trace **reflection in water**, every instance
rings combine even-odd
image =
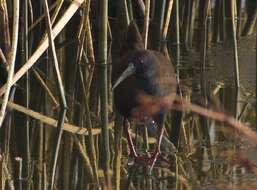
[[[256,189],[257,171],[255,165],[257,162],[257,154],[255,149],[250,142],[237,132],[221,122],[214,121],[196,114],[188,113],[174,112],[167,116],[166,128],[168,136],[175,144],[178,149],[178,153],[174,156],[174,151],[171,151],[169,147],[163,147],[162,151],[171,161],[171,166],[158,166],[154,168],[151,175],[146,166],[139,165],[127,166],[127,158],[123,159],[125,178],[122,179],[122,189],[243,189],[247,188]],[[239,58],[241,73],[242,88],[236,89],[233,84],[233,59],[232,52],[230,47],[218,46],[210,49],[207,55],[206,71],[202,72],[200,68],[199,57],[196,53],[188,52],[172,47],[173,53],[177,64],[177,75],[180,80],[180,91],[186,99],[209,109],[220,111],[239,119],[241,122],[246,123],[251,127],[256,128],[255,107],[255,94],[254,96],[256,70],[254,57],[255,53],[253,48],[246,51],[245,48],[251,46],[250,39],[243,39],[239,44]],[[174,137],[175,133],[180,133],[179,138]],[[152,150],[152,144],[149,149]]]

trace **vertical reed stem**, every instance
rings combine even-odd
[[[105,178],[105,184],[107,189],[111,188],[109,172],[110,153],[109,144],[108,118],[108,93],[107,66],[107,34],[108,12],[108,0],[103,0],[100,4],[100,18],[99,25],[100,23],[99,30],[99,40],[98,44],[99,48],[98,53],[99,51],[99,59],[98,63],[100,68],[100,90],[101,112],[101,117],[102,137],[102,164],[104,172]]]
[[[121,166],[122,148],[122,134],[123,130],[122,123],[122,116],[117,113],[116,116],[114,130],[115,135],[114,146],[114,151],[115,155],[114,160],[114,180],[115,190],[119,190],[120,189],[121,171]]]
[[[124,10],[123,14],[125,15],[126,23],[127,27],[128,26],[130,22],[130,18],[129,13],[127,2],[126,0],[122,0],[122,7],[123,5],[122,10]]]
[[[149,27],[149,23],[150,7],[150,0],[146,0],[145,5],[145,12],[144,27],[143,36],[144,48],[147,49],[148,33]]]
[[[28,51],[29,53],[28,44],[28,4],[28,0],[25,0],[24,3],[24,42],[24,63],[27,62],[28,58]],[[28,116],[26,116],[26,161],[25,159],[26,165],[25,169],[26,175],[27,176],[29,176],[29,168],[31,160],[30,155],[30,133],[29,129],[30,125],[30,120]],[[29,72],[26,72],[26,107],[29,108],[30,100],[30,76]],[[26,188],[29,189],[30,189],[29,184],[29,182],[26,183]]]
[[[162,40],[162,34],[164,22],[165,17],[164,19],[166,4],[166,0],[158,0],[160,1],[156,2],[156,7],[154,20],[153,23],[154,21],[154,26],[156,26],[156,38],[157,36],[156,42],[156,46],[154,43],[153,47],[155,48],[156,47],[159,51],[161,50]]]
[[[22,190],[22,168],[23,162],[22,158],[18,157],[15,158],[15,159],[18,165],[18,169],[19,167],[18,172],[18,189],[21,190]]]
[[[239,70],[238,55],[237,44],[236,33],[235,16],[235,1],[233,0],[230,1],[231,5],[231,13],[232,23],[233,39],[234,56],[235,66],[234,64],[235,79],[235,83],[237,87],[241,87],[240,86]]]
[[[166,40],[167,35],[168,31],[168,29],[170,21],[171,13],[173,5],[173,0],[169,0],[168,9],[166,15],[164,26],[162,30],[162,36],[161,40],[163,41]]]
[[[237,27],[236,31],[237,29],[237,39],[239,39],[241,35],[242,21],[242,5],[243,1],[242,0],[238,0],[237,11],[237,24],[236,29]]]
[[[82,69],[80,64],[79,69],[79,71],[82,88],[83,97],[84,101],[85,110],[87,119],[86,124],[88,129],[89,137],[89,154],[91,158],[90,160],[91,160],[93,166],[92,167],[95,180],[98,186],[99,186],[99,182],[97,170],[97,166],[96,153],[95,149],[93,136],[92,131],[92,124],[91,120],[90,111],[88,103],[88,99],[86,95],[86,89],[83,78],[83,74]]]
[[[12,79],[13,79],[15,63],[17,50],[18,41],[19,17],[20,12],[19,5],[19,0],[14,0],[13,5],[13,29],[12,36],[11,51],[9,52],[7,60],[9,68],[8,71],[8,75],[6,87],[6,92],[5,92],[1,108],[0,113],[0,129],[2,125],[4,120],[5,115],[5,111],[6,109],[9,96],[12,85]]]
[[[59,113],[59,115],[57,127],[58,131],[56,135],[55,153],[52,168],[51,188],[49,189],[53,190],[54,186],[54,182],[56,169],[57,162],[60,146],[63,130],[63,126],[66,115],[67,108],[67,104],[66,102],[64,86],[63,85],[60,71],[55,48],[52,31],[52,26],[50,17],[49,12],[47,0],[45,0],[44,3],[45,18],[46,22],[47,32],[49,43],[50,49],[51,47],[51,52],[53,57],[56,74],[59,91],[59,98],[61,102],[61,109]]]
[[[179,0],[176,0],[176,42],[178,47],[180,43],[180,37],[179,24],[180,26],[179,19]]]
[[[255,77],[256,77],[255,80],[255,100],[257,96],[257,30],[255,30],[255,36],[256,40],[255,43],[256,41],[255,46],[255,63],[256,61],[255,70],[255,74],[256,72]],[[257,99],[255,102],[255,118],[257,118]],[[257,129],[257,124],[256,127]]]
[[[203,24],[201,30],[202,35],[201,36],[201,44],[202,48],[201,53],[202,65],[203,63],[202,69],[205,70],[206,64],[206,60],[207,44],[207,24],[210,5],[210,0],[206,1],[208,2],[203,2],[205,3],[204,6],[203,20]]]
[[[132,0],[126,0],[127,4],[128,11],[130,20],[133,20],[134,15],[133,17],[133,11]]]

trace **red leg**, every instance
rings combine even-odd
[[[137,154],[132,140],[131,136],[129,132],[130,125],[128,121],[126,120],[128,119],[124,119],[123,121],[124,129],[125,127],[125,132],[127,139],[130,151],[130,156],[133,156],[135,159],[137,156]]]
[[[130,156],[134,158],[135,160],[135,162],[142,163],[146,163],[148,164],[149,157],[139,156],[137,153],[134,146],[129,130],[130,126],[130,124],[127,119],[124,119],[123,121],[124,129],[127,139],[130,152]]]
[[[126,118],[123,122],[125,133],[127,138],[128,144],[130,151],[130,156],[134,158],[135,160],[135,162],[142,163],[146,164],[150,166],[150,171],[152,170],[157,160],[163,161],[169,164],[169,161],[161,155],[160,150],[161,143],[164,131],[164,129],[163,127],[159,127],[157,137],[157,142],[156,144],[154,153],[152,154],[150,158],[149,157],[139,156],[136,152],[131,136],[129,132],[130,125]]]
[[[160,155],[160,148],[163,135],[164,131],[164,127],[160,126],[159,127],[158,132],[157,141],[154,153],[152,155],[149,161],[150,168],[150,172],[152,170],[156,162],[158,157],[160,158],[164,158],[163,157],[159,157]]]

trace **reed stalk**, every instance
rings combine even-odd
[[[28,60],[29,52],[29,47],[28,49],[29,44],[28,28],[28,0],[25,0],[24,3],[24,21],[25,19],[24,28],[24,37],[25,41],[24,46],[24,63]],[[27,165],[27,169],[29,168],[28,166],[28,162],[29,164],[31,160],[30,157],[30,146],[29,148],[30,142],[29,130],[30,124],[29,119],[30,118],[26,117],[26,135],[27,153],[27,159],[26,157]],[[29,108],[30,100],[30,90],[31,92],[30,83],[30,75],[28,71],[26,74],[26,107]],[[28,171],[27,174],[28,176]]]
[[[196,16],[197,8],[197,3],[196,1],[192,1],[191,8],[191,15],[190,24],[189,43],[189,47],[191,48],[193,47],[193,43],[196,41],[194,41],[195,29]]]
[[[86,174],[87,172],[87,177],[89,178],[88,180],[89,182],[93,182],[94,180],[93,181],[94,177],[93,170],[91,166],[89,157],[88,157],[84,147],[83,146],[78,138],[74,135],[73,136],[74,141],[77,146],[82,158],[85,169]]]
[[[153,17],[153,25],[154,29],[153,32],[155,35],[151,38],[154,38],[153,48],[158,50],[160,51],[162,43],[162,33],[164,22],[165,11],[166,5],[166,0],[159,0],[161,1],[157,1],[155,7],[156,7],[154,19]]]
[[[237,43],[236,32],[235,15],[235,1],[233,0],[230,1],[231,5],[231,11],[230,9],[231,13],[231,15],[232,21],[231,19],[232,24],[233,40],[234,59],[235,63],[234,67],[235,79],[235,83],[237,87],[240,87],[239,69],[238,54]]]
[[[121,9],[123,10],[122,13],[125,18],[125,21],[127,22],[125,22],[127,26],[129,25],[130,21],[129,11],[128,7],[127,2],[126,0],[122,0],[121,4],[122,2],[121,6],[123,7]]]
[[[114,141],[114,156],[115,154],[114,161],[114,186],[115,190],[117,190],[121,189],[121,170],[122,162],[121,164],[122,152],[122,135],[123,131],[122,120],[122,116],[117,113],[116,116],[114,128],[114,136],[115,134]]]
[[[95,62],[94,49],[92,37],[90,21],[88,17],[88,19],[86,27],[86,35],[87,45],[87,49],[86,47],[89,63],[90,64],[89,71],[89,75],[87,80],[88,82],[86,84],[86,91],[88,95],[89,91],[89,90],[92,82],[94,70],[95,68]]]
[[[166,13],[165,21],[162,31],[162,36],[161,40],[163,41],[166,40],[167,35],[170,21],[171,13],[173,6],[173,0],[169,0],[168,7],[168,9]]]
[[[64,87],[63,84],[59,68],[59,66],[56,53],[55,46],[53,39],[52,26],[49,12],[47,0],[45,0],[44,3],[44,9],[46,18],[47,32],[49,43],[51,48],[51,52],[53,57],[56,74],[59,91],[59,97],[61,104],[61,110],[59,114],[59,117],[57,127],[58,132],[56,133],[56,137],[55,154],[52,167],[53,169],[52,168],[51,188],[49,189],[53,190],[54,186],[55,175],[57,162],[62,135],[63,131],[64,120],[66,116],[67,106],[65,95]]]
[[[237,34],[237,39],[239,39],[241,35],[242,25],[242,5],[243,1],[241,0],[236,1],[238,2],[237,7],[237,24],[236,28]]]
[[[180,24],[179,19],[180,21],[179,16],[179,0],[176,0],[176,42],[178,47],[180,44]]]
[[[29,52],[29,46],[28,23],[28,7],[29,5],[28,0],[25,0],[23,6],[23,15],[24,25],[21,30],[22,32],[22,38],[22,51],[21,49],[22,56],[22,60],[24,63],[28,60]],[[30,121],[28,116],[27,115],[25,122],[26,129],[25,132],[26,142],[25,140],[26,147],[25,168],[24,170],[25,176],[29,176],[31,159],[30,146]],[[27,108],[29,108],[30,100],[30,76],[29,72],[26,72],[25,86],[26,92],[26,98],[25,103]],[[28,180],[27,182],[26,180],[25,188],[27,189],[30,189]]]
[[[191,64],[200,53],[200,59],[206,60],[207,42],[212,37],[212,43],[208,43],[208,48],[216,42],[232,43],[235,57],[235,32],[237,37],[251,34],[255,21],[255,1],[247,0],[246,9],[241,9],[242,0],[233,1],[177,0],[114,0],[106,1],[74,0],[67,2],[63,0],[52,1],[44,0],[37,3],[31,0],[23,0],[19,21],[22,25],[19,30],[15,69],[19,72],[14,74],[9,85],[11,89],[6,107],[4,124],[0,130],[0,189],[34,189],[43,190],[52,188],[65,190],[104,189],[168,189],[172,187],[179,189],[192,189],[212,175],[214,180],[211,185],[218,185],[215,180],[226,172],[234,173],[235,164],[246,165],[249,171],[256,175],[255,166],[251,161],[234,155],[238,151],[237,147],[226,147],[226,152],[220,152],[219,146],[211,147],[212,142],[220,141],[236,143],[237,137],[247,139],[253,147],[257,147],[257,136],[253,129],[238,121],[247,122],[250,117],[250,123],[254,123],[255,119],[252,115],[251,103],[246,103],[238,116],[238,93],[222,85],[212,86],[204,72],[202,78],[194,72],[199,70],[197,66]],[[124,32],[131,20],[140,23],[146,48],[161,50],[175,64],[179,95],[170,108],[176,111],[168,114],[164,123],[166,131],[161,148],[163,156],[171,160],[172,166],[168,168],[158,159],[160,166],[154,168],[152,176],[148,175],[147,167],[137,163],[128,166],[131,160],[128,155],[127,141],[122,135],[122,117],[113,109],[111,83],[112,63],[121,64],[119,54]],[[14,21],[14,1],[0,0],[0,31],[2,35],[0,39],[0,107],[8,85],[2,74],[10,65],[9,52],[14,39],[9,33],[16,29],[8,23]],[[138,128],[130,134],[141,149],[148,141],[150,149],[154,147],[157,138],[147,136],[139,137]],[[225,159],[226,171],[223,166],[214,162],[209,163],[205,162],[220,158],[220,154],[224,154],[228,158],[235,156],[236,160]],[[192,88],[186,79],[195,75],[201,82],[193,78]],[[205,22],[213,9],[214,22]],[[226,107],[226,114],[216,110],[220,107]],[[212,103],[216,103],[216,97],[221,105],[212,107]],[[237,14],[240,22],[232,24]],[[169,139],[178,147],[179,153],[171,144]],[[22,162],[14,161],[18,154]],[[201,106],[191,103],[200,100]],[[172,13],[173,2],[176,10]],[[210,1],[214,7],[210,10]],[[212,131],[214,126],[219,131]],[[67,104],[69,109],[65,115]],[[232,137],[226,136],[227,131]],[[212,50],[210,60],[212,65]],[[197,157],[198,164],[194,164]],[[109,9],[107,3],[111,3]],[[233,30],[236,24],[238,28]],[[208,134],[213,133],[213,137]]]
[[[0,31],[2,34],[2,39],[0,39],[1,48],[2,56],[0,57],[5,57],[6,53],[7,55],[8,50],[11,46],[11,41],[10,37],[9,24],[8,12],[6,0],[1,0],[0,3],[0,17],[1,15],[0,22]],[[7,62],[8,61],[4,61],[5,65]]]
[[[84,102],[86,115],[87,118],[86,123],[88,129],[89,139],[89,152],[90,158],[93,168],[94,180],[97,184],[99,187],[99,182],[98,175],[97,170],[98,172],[97,164],[96,153],[95,148],[93,135],[92,130],[93,129],[92,124],[89,107],[88,103],[88,99],[86,95],[86,89],[83,78],[83,73],[81,67],[79,69],[80,77],[82,88]]]
[[[42,122],[44,122],[43,123],[56,128],[57,126],[57,120],[54,119],[50,117],[44,115],[38,112],[36,112],[23,106],[19,105],[9,101],[7,105],[9,108],[29,116]],[[68,123],[64,123],[64,130],[71,133],[82,135],[88,135],[88,130],[85,128],[81,128],[75,125]],[[101,133],[101,129],[93,129],[92,132],[93,135],[97,135]],[[113,124],[113,122],[111,122],[110,124],[109,122],[108,128],[111,128]],[[1,100],[0,102],[1,104]]]
[[[201,30],[201,55],[202,69],[205,70],[206,68],[206,60],[207,44],[207,35],[208,37],[207,30],[207,24],[208,18],[210,7],[210,0],[204,2],[203,18],[202,21],[203,19],[203,24]]]
[[[256,69],[255,71],[256,73],[255,78],[256,84],[257,82],[257,30],[255,30],[255,64],[256,62],[255,69]],[[255,109],[255,116],[257,119],[257,101],[255,101],[255,106],[256,104]],[[257,83],[255,86],[255,93],[256,95],[255,96],[257,97]],[[256,127],[257,129],[257,126]]]
[[[220,16],[221,18],[221,12],[222,14],[221,10],[222,10],[221,8],[222,4],[221,0],[217,0],[215,4],[214,11],[213,19],[214,21],[213,39],[214,42],[219,42],[217,41],[221,40],[220,31],[221,26],[219,25],[223,24],[219,21],[221,21]]]
[[[133,13],[133,9],[132,0],[126,0],[128,9],[129,17],[130,20],[133,20],[134,18]]]
[[[33,22],[32,23],[29,27],[28,29],[30,33],[31,32],[32,32],[34,28],[42,22],[42,20],[46,19],[45,18],[45,15],[42,15]],[[56,2],[52,4],[49,8],[50,12],[60,3],[57,1]],[[31,10],[33,10],[32,7],[31,0],[28,2],[30,2],[29,5]],[[31,15],[33,15],[32,13]]]
[[[102,151],[101,156],[105,179],[105,188],[110,189],[111,187],[111,181],[109,173],[110,167],[110,155],[109,140],[108,119],[108,93],[107,66],[107,41],[108,9],[108,0],[105,0],[101,2],[100,7],[99,14],[100,12],[99,23],[99,29],[98,54],[99,52],[98,58],[98,62],[100,69],[100,90],[101,112],[101,121],[102,135],[101,134],[102,141],[101,139],[102,145]]]
[[[1,181],[0,186],[3,190],[4,189],[6,185],[10,190],[15,190],[14,182],[11,174],[10,173],[10,172],[6,164],[4,156],[0,155],[0,168],[1,166],[0,175],[1,173],[0,178]]]
[[[243,36],[252,34],[256,28],[255,26],[257,21],[257,5],[256,1],[247,1],[246,4],[248,6],[246,6],[248,14],[247,12],[247,19],[243,30],[242,33]]]
[[[12,38],[11,49],[7,56],[8,70],[8,74],[7,83],[5,88],[5,92],[3,100],[0,111],[0,129],[2,125],[5,117],[5,113],[9,96],[13,83],[12,83],[14,72],[15,63],[17,50],[18,40],[19,22],[19,13],[20,15],[19,6],[19,0],[17,0],[13,2],[13,27]]]
[[[145,16],[144,20],[144,24],[143,37],[144,48],[147,49],[148,41],[149,22],[150,10],[150,0],[146,0],[145,3],[145,12],[144,16]],[[143,128],[144,147],[145,151],[147,152],[149,150],[148,133],[146,126],[145,128]]]
[[[35,63],[39,58],[45,51],[48,47],[49,46],[48,39],[44,39],[42,43],[40,44],[36,50],[28,60],[16,73],[13,77],[13,78],[10,85],[12,85],[16,83]],[[57,23],[53,28],[53,39],[61,32],[64,27],[72,17],[83,2],[83,0],[76,0],[76,3],[74,0],[71,4],[60,19]],[[0,88],[0,98],[6,91],[6,87],[7,85],[6,84]]]
[[[145,5],[145,12],[144,25],[143,36],[144,48],[147,49],[148,39],[149,22],[150,10],[150,0],[146,0]]]

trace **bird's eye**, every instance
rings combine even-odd
[[[135,66],[136,64],[136,74],[139,75],[143,74],[145,69],[144,63],[142,59],[140,59],[136,62]]]

